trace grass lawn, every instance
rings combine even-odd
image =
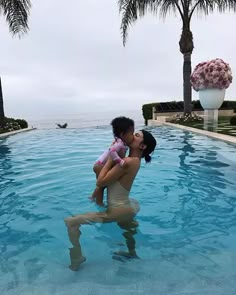
[[[218,126],[214,128],[213,126],[208,125],[208,131],[213,131],[215,132],[233,136],[236,136],[236,126],[230,125],[230,117],[219,117],[218,122]],[[188,123],[181,123],[183,122],[179,123],[179,124],[195,128],[202,129],[204,130],[204,122]]]

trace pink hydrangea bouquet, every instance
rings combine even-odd
[[[232,73],[229,64],[225,63],[222,59],[217,58],[206,62],[199,63],[195,68],[190,78],[190,81],[195,91],[196,90],[197,91],[205,89],[211,89],[215,88],[220,89],[227,89],[232,81]]]

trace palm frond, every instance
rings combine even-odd
[[[121,28],[123,41],[123,45],[125,45],[128,33],[127,32],[128,28],[131,24],[137,20],[137,5],[136,0],[119,0],[119,9],[122,14]]]
[[[6,18],[7,24],[8,22],[10,32],[14,35],[17,34],[20,36],[22,33],[26,33],[28,30],[28,17],[31,4],[30,0],[1,0],[0,3],[0,13],[4,13],[3,14]]]
[[[129,26],[136,21],[138,17],[142,17],[148,12],[154,13],[156,14],[159,10],[161,18],[166,18],[168,12],[178,12],[182,19],[183,23],[189,23],[193,14],[195,10],[206,15],[212,12],[216,9],[220,12],[224,12],[227,10],[231,10],[236,11],[236,0],[118,0],[119,10],[122,15],[121,28],[123,40],[123,44],[125,45],[127,39],[128,31]]]
[[[136,21],[138,17],[142,17],[147,13],[145,12],[150,12],[154,13],[157,12],[158,5],[157,4],[158,1],[154,0],[118,0],[119,10],[122,15],[121,28],[123,40],[123,44],[125,45],[128,33],[128,29],[130,25]]]
[[[120,14],[122,12],[121,31],[122,31],[123,43],[125,45],[128,33],[128,29],[130,25],[136,21],[138,17],[142,17],[148,12],[155,14],[157,13],[159,9],[161,17],[165,18],[168,12],[171,11],[175,12],[178,11],[183,20],[183,3],[192,0],[135,0],[119,0],[118,2]]]
[[[189,15],[191,19],[191,17],[195,10],[200,13],[205,13],[203,14],[207,15],[217,9],[220,13],[222,13],[228,10],[231,10],[236,11],[236,0],[203,0],[193,1],[191,0],[191,5]]]
[[[215,2],[219,12],[221,12],[221,13],[226,11],[227,10],[233,10],[235,13],[236,9],[236,0],[216,0],[213,2]]]
[[[183,7],[181,11],[181,9],[180,5],[182,4],[178,3],[182,1],[175,0],[177,1],[171,0],[164,0],[160,1],[157,1],[160,8],[160,14],[162,18],[165,18],[168,12],[173,11],[174,13],[178,10],[182,18],[183,12],[182,14]]]

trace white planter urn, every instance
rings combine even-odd
[[[224,100],[225,94],[225,90],[227,89],[219,89],[213,88],[215,89],[207,89],[199,90],[199,99],[202,106],[204,110],[206,110],[219,109],[221,106]]]

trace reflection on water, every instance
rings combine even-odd
[[[92,166],[98,155],[111,142],[112,134],[110,128],[106,128],[66,130],[39,130],[29,134],[22,134],[0,142],[0,273],[1,277],[0,286],[0,294],[52,294],[52,289],[55,294],[77,294],[78,290],[83,294],[110,294],[112,285],[112,293],[117,294],[145,293],[154,295],[157,289],[162,294],[199,294],[199,285],[203,294],[234,294],[236,271],[236,250],[236,185],[235,181],[236,169],[235,146],[172,128],[163,127],[151,129],[157,138],[158,146],[150,166],[143,163],[130,195],[139,201],[141,209],[137,217],[140,226],[131,233],[121,229],[114,224],[87,226],[83,228],[81,243],[88,260],[77,275],[68,271],[68,248],[70,247],[63,219],[70,214],[96,211],[95,205],[89,202],[88,198],[94,186],[95,179],[92,170]],[[125,250],[125,241],[135,246],[140,259],[127,262],[112,260],[113,251]]]
[[[158,190],[155,196],[157,200],[156,214],[148,217],[148,212],[140,219],[146,223],[157,224],[158,229],[147,224],[148,229],[145,228],[142,234],[143,242],[160,254],[162,259],[177,265],[186,270],[190,274],[209,279],[227,273],[232,276],[234,263],[230,260],[226,268],[222,266],[221,259],[226,256],[232,247],[232,242],[236,237],[230,237],[232,232],[235,232],[236,219],[235,214],[236,205],[235,190],[235,164],[234,160],[235,147],[207,139],[203,137],[199,137],[184,131],[178,131],[172,128],[172,132],[161,133],[164,145],[159,148],[161,161],[158,171]],[[225,153],[228,157],[221,157]]]
[[[5,182],[7,178],[7,173],[8,175],[10,168],[11,170],[11,163],[10,159],[11,153],[10,149],[7,144],[5,138],[4,140],[0,140],[0,181],[0,185]]]
[[[210,131],[217,132],[218,128],[218,109],[212,109],[210,110],[204,110],[204,129]]]

